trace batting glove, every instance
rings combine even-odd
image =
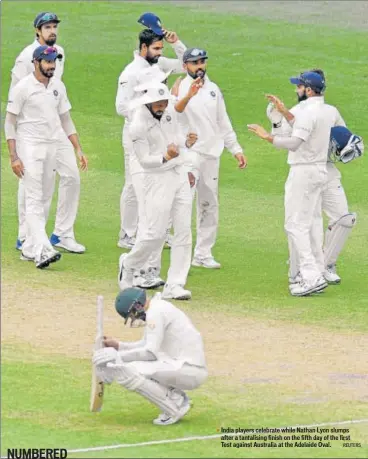
[[[95,366],[100,367],[104,367],[110,362],[115,363],[118,356],[118,352],[114,348],[110,347],[106,347],[95,351],[93,355],[92,361]]]

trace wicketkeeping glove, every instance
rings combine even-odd
[[[118,353],[115,348],[109,347],[104,347],[106,348],[99,349],[94,352],[92,360],[93,364],[97,366],[104,367],[106,366],[108,362],[110,362],[115,363],[117,359],[118,355]]]
[[[282,122],[283,116],[275,107],[273,103],[269,103],[266,110],[266,114],[271,123],[272,123],[273,127],[280,127]]]

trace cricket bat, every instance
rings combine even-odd
[[[90,407],[90,411],[95,412],[100,412],[102,408],[103,403],[104,389],[104,382],[97,377],[96,373],[95,364],[92,367],[92,379],[91,390]],[[98,296],[97,301],[97,332],[95,342],[95,351],[103,347],[103,310],[104,300],[103,296]]]

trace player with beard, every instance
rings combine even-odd
[[[180,84],[177,91],[178,101],[174,108],[180,113],[179,120],[183,132],[195,132],[198,136],[198,140],[191,150],[191,155],[195,164],[194,170],[199,172],[196,178],[197,206],[197,240],[194,252],[193,266],[215,269],[221,266],[213,257],[212,250],[216,240],[219,214],[218,191],[218,182],[220,162],[220,157],[225,147],[229,150],[236,160],[239,168],[244,169],[247,164],[247,160],[238,141],[227,112],[222,92],[216,84],[210,80],[207,74],[207,54],[205,50],[198,48],[191,48],[184,53],[183,60],[187,76]],[[199,78],[201,79],[199,91],[191,95],[189,91],[190,86]]]
[[[80,190],[80,177],[75,154],[72,146],[64,131],[60,130],[57,151],[56,173],[60,176],[55,227],[51,239],[52,244],[72,253],[82,253],[86,250],[84,246],[76,242],[74,232],[74,225],[78,210]],[[33,53],[38,46],[54,46],[61,58],[56,60],[54,76],[61,80],[64,71],[65,55],[63,48],[56,44],[60,20],[56,14],[49,12],[42,12],[35,17],[34,24],[36,35],[35,41],[24,49],[16,59],[14,66],[11,72],[11,89],[23,78],[34,72]],[[19,227],[16,248],[22,251],[22,244],[26,237],[25,198],[23,180],[20,179],[18,193],[18,209]],[[76,152],[82,170],[86,170],[88,163],[87,158],[81,150]],[[52,198],[52,192],[49,201],[45,202],[45,214],[47,221]]]
[[[323,237],[321,209],[322,194],[327,182],[327,165],[331,128],[335,126],[344,126],[345,124],[338,110],[333,106],[326,104],[324,100],[325,80],[318,72],[305,72],[296,77],[290,78],[290,82],[296,86],[296,91],[301,100],[306,94],[306,99],[299,103],[301,109],[296,116],[291,133],[287,135],[274,135],[269,133],[261,126],[254,124],[249,124],[248,129],[259,137],[271,143],[277,148],[288,150],[288,163],[290,167],[288,178],[285,185],[285,230],[288,237],[289,245],[295,248],[298,260],[301,279],[289,291],[294,296],[305,296],[321,291],[327,287],[327,283],[323,275],[323,254],[321,241]],[[314,238],[312,231],[314,225],[320,232],[320,236]]]
[[[320,268],[323,273],[326,280],[332,284],[338,284],[342,281],[336,270],[336,264],[338,257],[344,246],[356,222],[356,213],[349,212],[349,208],[346,195],[341,182],[341,173],[329,156],[327,163],[327,183],[322,192],[322,209],[328,218],[328,227],[325,234],[324,249],[324,259],[318,260],[320,264]],[[283,135],[289,135],[291,131],[297,115],[303,108],[302,102],[307,99],[305,87],[303,92],[297,94],[298,104],[293,107],[289,110],[279,98],[268,93],[267,97],[270,101],[267,111],[267,115],[273,125],[272,134]],[[289,270],[289,282],[291,290],[300,279],[299,266],[296,254],[296,250],[290,242],[289,253],[290,251]],[[318,240],[322,233],[319,229],[314,226],[312,232],[312,237]],[[312,69],[311,72],[315,72],[325,79],[324,72],[320,69]],[[320,216],[317,216],[317,222],[321,221]],[[346,126],[341,118],[341,125]],[[319,245],[322,245],[322,241],[318,241]]]
[[[134,51],[134,60],[128,64],[119,76],[116,100],[116,112],[125,119],[122,137],[122,141],[124,152],[125,174],[124,186],[122,192],[120,202],[121,226],[117,247],[131,249],[134,245],[138,221],[138,208],[137,199],[132,182],[130,170],[130,156],[133,149],[129,133],[129,124],[131,120],[132,113],[129,107],[130,102],[142,94],[133,89],[138,85],[138,74],[143,70],[156,65],[164,72],[184,73],[182,58],[186,48],[175,33],[162,28],[158,17],[150,13],[144,13],[138,21],[150,29],[144,29],[139,35],[139,50]],[[164,40],[170,44],[175,52],[177,59],[163,57]]]
[[[37,268],[43,269],[51,263],[58,261],[62,257],[60,253],[54,250],[47,236],[45,228],[46,223],[45,206],[51,199],[54,186],[57,154],[60,138],[60,131],[63,130],[69,141],[76,151],[82,151],[77,133],[69,112],[71,108],[64,84],[58,79],[53,77],[56,70],[56,61],[62,58],[55,47],[38,46],[33,53],[34,71],[19,81],[10,91],[5,122],[5,133],[8,145],[12,170],[23,183],[26,200],[25,204],[26,238],[22,245],[22,260],[35,262]]]

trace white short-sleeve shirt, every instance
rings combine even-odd
[[[26,141],[33,144],[41,142],[54,142],[58,140],[61,127],[60,115],[68,112],[71,108],[64,83],[55,77],[51,78],[47,87],[36,79],[33,72],[20,81],[15,87],[11,89],[7,106],[7,112],[11,113],[17,116],[17,139]]]

